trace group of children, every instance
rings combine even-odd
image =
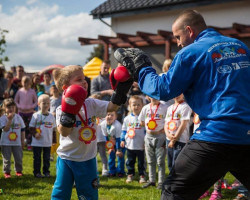
[[[52,145],[56,143],[56,135],[55,108],[61,104],[60,100],[60,96],[55,86],[51,86],[50,91],[51,91],[50,95],[43,93],[39,95],[31,87],[31,78],[27,76],[23,76],[21,81],[22,87],[17,92],[14,99],[12,98],[8,98],[4,99],[1,109],[0,126],[1,130],[2,130],[0,143],[3,160],[3,170],[5,178],[11,178],[11,154],[13,154],[14,160],[14,167],[16,176],[23,176],[23,167],[22,160],[24,147],[27,146],[28,150],[33,149],[33,173],[36,178],[46,177],[50,177],[50,163],[51,149]],[[42,168],[43,176],[41,172],[42,161],[43,159],[43,166]],[[34,110],[38,110],[35,113]]]

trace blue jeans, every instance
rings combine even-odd
[[[112,174],[117,174],[115,173],[121,174],[125,174],[124,165],[125,165],[124,162],[125,164],[124,158],[126,149],[125,148],[121,148],[122,154],[123,152],[123,157],[121,157],[121,158],[117,156],[118,161],[117,164],[117,168],[116,165],[116,149],[110,153],[108,161],[109,169],[109,173]]]
[[[168,164],[169,172],[171,171],[177,157],[185,145],[186,143],[179,142],[177,141],[174,146],[174,148],[168,148],[168,144],[171,142],[168,140],[166,140],[167,144],[167,156]]]
[[[77,194],[79,199],[94,200],[98,200],[98,188],[96,162],[96,158],[87,161],[79,162],[62,159],[59,156],[57,159],[56,172],[57,174],[52,193],[51,200],[70,200],[71,198],[73,183],[75,182]]]
[[[127,149],[127,157],[126,166],[128,170],[128,175],[135,175],[135,169],[136,157],[138,160],[138,169],[139,175],[145,175],[145,168],[144,164],[145,160],[145,151],[143,150],[131,150]]]

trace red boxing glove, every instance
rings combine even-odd
[[[62,97],[62,101],[61,105],[62,113],[60,119],[60,123],[64,126],[69,128],[73,127],[74,124],[76,120],[76,114],[78,114],[87,96],[87,92],[84,88],[79,85],[72,85],[65,89]]]
[[[127,69],[125,68],[127,67],[122,66],[118,66],[117,68],[112,70],[110,76],[110,81],[112,89],[115,90],[117,86],[118,82],[125,82],[131,78],[131,77]]]
[[[87,92],[82,86],[78,85],[71,85],[66,89],[64,90],[62,98],[61,108],[63,112],[72,114],[77,115],[80,110],[87,96]]]

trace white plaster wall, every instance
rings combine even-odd
[[[111,22],[112,24],[111,35],[115,35],[117,32],[121,33],[134,34],[138,31],[141,31],[153,33],[157,33],[157,30],[166,30],[171,31],[171,26],[176,16],[182,11],[180,10],[171,11],[154,13],[143,14],[126,17],[112,18]],[[195,9],[199,11],[203,16],[207,24],[208,25],[222,27],[231,27],[233,23],[237,23],[249,25],[250,23],[250,0],[240,2],[233,2],[213,5],[196,7],[190,9]]]

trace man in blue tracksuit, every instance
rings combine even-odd
[[[214,30],[207,27],[203,18],[197,11],[191,10],[185,10],[174,22],[172,28],[173,34],[177,41],[178,46],[184,47],[177,54],[174,59],[169,71],[161,76],[158,76],[153,68],[149,58],[144,52],[138,49],[117,49],[115,53],[115,58],[127,68],[135,80],[138,80],[141,91],[153,98],[166,101],[184,93],[187,102],[194,112],[198,114],[201,120],[201,124],[185,147],[179,155],[174,166],[164,184],[161,199],[176,200],[196,200],[212,185],[227,172],[230,171],[246,188],[250,189],[250,76],[250,53],[247,46],[239,40],[223,36]]]

